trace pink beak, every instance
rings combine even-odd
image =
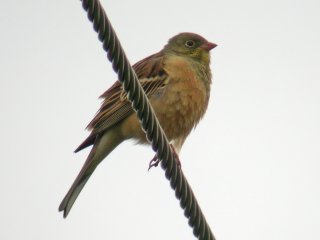
[[[209,51],[214,48],[217,47],[217,44],[209,42],[206,42],[200,46],[202,48],[208,51]]]

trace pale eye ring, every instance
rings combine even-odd
[[[185,46],[189,48],[194,47],[195,46],[195,42],[192,40],[188,40],[185,42]]]

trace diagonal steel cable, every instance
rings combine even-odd
[[[166,178],[170,181],[170,184],[180,202],[180,206],[184,210],[184,214],[188,220],[189,225],[193,228],[193,234],[200,240],[216,240],[202,212],[193,192],[180,168],[177,164],[173,153],[170,147],[167,139],[141,86],[124,52],[113,28],[103,8],[98,0],[82,0],[83,7],[87,13],[89,19],[93,24],[94,29],[98,34],[99,40],[103,43],[103,47],[107,54],[108,59],[112,62],[113,69],[118,74],[118,78],[127,94],[129,99],[132,103],[133,109],[135,110],[149,141],[150,141],[153,149],[156,153],[159,160],[161,160],[161,167],[164,169]]]

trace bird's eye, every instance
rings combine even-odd
[[[195,46],[195,42],[192,40],[188,40],[185,42],[185,46],[189,48],[194,47]]]

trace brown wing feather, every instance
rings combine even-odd
[[[117,80],[109,89],[103,93],[100,97],[104,99],[102,104],[99,110],[87,127],[91,132],[87,139],[74,151],[77,152],[93,144],[95,140],[96,136],[100,134],[121,121],[134,112],[130,103],[127,99],[124,91],[123,91],[121,83]],[[163,60],[164,56],[162,52],[159,52],[148,57],[140,61],[133,65],[133,69],[134,69],[140,82],[148,97],[149,96],[156,91],[166,86],[167,75],[163,68]]]
[[[149,78],[157,76],[161,76],[166,73],[165,72],[163,67],[164,55],[162,51],[159,52],[148,57],[140,61],[133,65],[133,68],[139,79]]]

